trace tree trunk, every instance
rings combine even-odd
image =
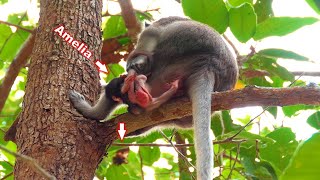
[[[15,137],[19,153],[30,156],[36,160],[38,164],[58,179],[93,179],[95,170],[98,164],[105,153],[105,148],[107,143],[109,144],[116,138],[115,133],[111,134],[103,134],[96,130],[102,124],[85,119],[76,112],[69,102],[68,92],[71,88],[85,95],[86,99],[92,102],[97,99],[100,92],[99,75],[94,65],[93,61],[100,58],[101,42],[101,22],[102,0],[83,1],[61,0],[52,1],[48,0],[40,0],[41,7],[39,25],[36,34],[35,46],[33,50],[23,105],[23,109],[18,119],[16,136]],[[89,49],[93,54],[89,61],[84,57],[74,48],[60,37],[53,30],[60,25],[64,25],[66,31],[76,40],[86,43]],[[14,173],[16,179],[42,179],[43,177],[36,172],[25,162],[17,160]],[[111,130],[115,132],[116,126],[109,124]],[[108,139],[101,141],[103,137],[111,136]]]

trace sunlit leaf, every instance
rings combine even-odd
[[[110,38],[116,37],[125,34],[127,32],[126,25],[125,27],[124,21],[122,17],[123,16],[111,16],[107,21],[105,27],[105,29],[103,29],[103,38],[107,39]]]
[[[281,178],[281,179],[286,180],[299,180],[304,179],[311,180],[315,180],[319,179],[320,175],[319,167],[320,157],[320,151],[318,151],[320,148],[320,133],[315,133],[313,136],[302,144],[295,153],[288,167],[284,172]]]
[[[145,165],[152,166],[152,164],[160,158],[160,151],[159,147],[139,147],[139,149],[140,153],[143,158],[143,164]]]
[[[316,112],[310,116],[308,117],[307,122],[310,126],[314,127],[314,128],[319,130],[320,128],[320,112],[318,112],[320,111]]]
[[[281,49],[269,48],[271,49],[264,49],[258,52],[261,55],[269,57],[282,58],[287,59],[291,59],[303,61],[307,61],[309,60],[308,58],[298,54],[294,52]]]
[[[243,3],[247,3],[252,4],[253,2],[253,0],[230,0],[226,1],[229,2],[227,3],[234,7],[235,7],[245,4]]]
[[[273,0],[257,0],[255,4],[254,3],[254,8],[257,15],[257,22],[259,23],[273,16],[272,3]]]
[[[298,143],[295,139],[295,135],[290,128],[281,128],[275,130],[267,135],[266,137],[272,138],[276,142],[272,144],[269,144],[260,148],[260,154],[261,158],[271,163],[277,169],[278,175],[286,168],[289,163],[289,162],[297,147]]]
[[[130,180],[130,177],[128,172],[126,168],[125,169],[122,165],[116,166],[118,165],[111,165],[107,170],[106,176],[108,177],[108,180]]]
[[[192,19],[206,24],[212,27],[220,33],[224,32],[228,26],[229,20],[228,13],[227,9],[223,0],[196,0],[198,1],[190,0],[182,0],[182,5],[184,13]]]
[[[274,36],[283,36],[293,32],[304,26],[313,24],[319,20],[317,18],[309,17],[302,17],[304,18],[296,17],[272,17],[270,18],[269,18],[257,25],[256,32],[253,38],[256,40],[259,40],[267,37]]]
[[[255,33],[256,28],[256,24],[257,18],[256,20],[256,15],[253,8],[249,3],[246,3],[241,6],[236,8],[231,8],[229,12],[229,25],[232,32],[239,41],[244,43],[245,42],[249,40]]]
[[[108,64],[107,67],[108,65],[108,70],[110,71],[106,79],[106,82],[110,82],[113,79],[117,77],[120,77],[118,76],[125,72],[124,68],[121,65],[117,64]]]
[[[313,10],[319,14],[320,14],[320,1],[318,0],[306,0],[306,1],[310,6]]]
[[[230,112],[228,111],[223,111],[220,113],[216,113],[212,116],[211,121],[211,127],[215,136],[219,136],[223,134],[224,133],[229,133],[229,132],[237,130],[241,128],[241,126],[239,125],[234,124],[231,118]]]

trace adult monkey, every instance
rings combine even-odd
[[[190,97],[192,104],[192,109],[193,121],[181,120],[170,121],[159,124],[161,126],[171,125],[175,124],[181,127],[188,127],[193,124],[195,139],[195,146],[197,161],[197,179],[202,180],[209,180],[213,179],[213,151],[212,140],[210,136],[211,94],[214,91],[225,91],[233,88],[236,82],[238,75],[238,68],[235,59],[220,35],[209,27],[205,25],[185,18],[177,17],[169,17],[161,19],[145,29],[141,34],[136,47],[129,57],[127,64],[128,77],[126,78],[121,90],[122,95],[128,93],[129,104],[129,111],[137,114],[141,112],[141,108],[147,110],[155,109],[175,95],[178,90],[182,90]],[[136,135],[144,132],[154,127],[148,127],[135,133]],[[135,104],[139,106],[130,107]]]

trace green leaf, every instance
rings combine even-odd
[[[268,137],[264,137],[259,135],[244,131],[242,131],[238,136],[237,134],[237,139],[245,139],[246,141],[242,143],[241,144],[242,147],[246,147],[248,148],[256,145],[256,140],[259,140],[259,143],[263,145],[266,144],[271,144],[275,141]],[[220,140],[226,139],[233,136],[235,134],[240,130],[236,130],[238,131],[233,131],[226,134],[222,136],[218,136],[217,139]],[[231,149],[237,146],[235,145],[237,144],[222,144],[220,145],[226,149]]]
[[[276,107],[270,107],[266,110],[271,114],[272,114],[275,119],[277,118],[277,116],[278,108]]]
[[[3,59],[7,61],[9,60],[11,61],[15,56],[27,38],[28,37],[28,33],[21,30],[17,30],[9,39],[8,38],[9,36],[3,39],[6,40],[7,38],[9,40],[5,43],[0,55],[0,59]]]
[[[240,151],[241,163],[243,166],[245,170],[246,175],[252,178],[245,178],[248,179],[272,179],[272,177],[276,176],[273,168],[269,163],[265,161],[259,162],[255,161],[257,152],[256,153],[256,149],[254,146],[249,148],[241,147]]]
[[[241,5],[245,3],[253,4],[253,0],[229,0],[227,1],[232,7],[236,7]]]
[[[272,17],[257,25],[256,32],[253,38],[256,40],[259,40],[267,37],[274,36],[283,36],[293,32],[304,26],[313,24],[319,20],[317,18],[309,17],[299,18],[301,17]]]
[[[268,76],[273,77],[278,77],[282,79],[280,79],[275,78],[276,81],[279,81],[279,82],[273,82],[273,86],[271,87],[278,87],[283,85],[278,83],[280,83],[281,82],[279,80],[293,81],[294,79],[294,75],[285,68],[278,64],[276,60],[276,59],[268,57],[262,56],[260,54],[256,54],[253,58],[251,58],[248,62],[251,66],[252,67],[256,69],[265,70],[269,72],[271,74]]]
[[[8,2],[8,0],[0,0],[0,5],[4,4]]]
[[[106,39],[116,37],[125,34],[127,31],[124,21],[122,17],[123,16],[111,16],[107,21],[104,29],[103,30],[103,38]]]
[[[231,8],[229,12],[229,25],[232,32],[239,41],[243,43],[247,41],[255,34],[257,17],[251,4],[247,3],[246,3],[241,6],[237,8]]]
[[[126,168],[124,168],[121,164],[120,166],[114,165],[110,165],[108,169],[107,170],[106,176],[108,177],[108,180],[130,180],[129,174]]]
[[[316,13],[320,14],[320,1],[318,0],[306,0],[306,1],[310,6]]]
[[[16,144],[11,141],[9,141],[6,145],[5,147],[11,151],[16,152],[17,149]],[[3,155],[5,155],[8,160],[8,162],[12,163],[10,164],[15,164],[15,160],[16,160],[15,156],[12,155],[8,153],[3,151],[3,153],[2,151]]]
[[[283,112],[285,116],[290,117],[298,115],[298,113],[297,112],[301,110],[305,110],[306,109],[305,105],[292,105],[290,106],[284,106],[282,109]]]
[[[265,160],[269,162],[277,169],[277,172],[280,176],[280,174],[287,166],[297,147],[298,143],[295,139],[295,135],[290,128],[279,128],[268,134],[266,137],[270,138],[276,141],[272,144],[268,144],[267,146],[262,146],[260,149],[260,157]]]
[[[310,60],[306,57],[300,55],[294,52],[281,49],[269,48],[271,49],[264,49],[258,52],[258,54],[269,57],[282,58],[287,59],[291,59],[303,61],[307,61]]]
[[[242,127],[239,125],[234,124],[231,118],[230,112],[228,111],[223,111],[220,113],[216,113],[212,116],[211,121],[211,127],[215,136],[219,136],[223,134],[221,133],[228,133],[232,131],[238,130]],[[221,124],[222,123],[224,124]]]
[[[320,133],[315,133],[311,138],[306,141],[299,147],[291,161],[290,164],[284,172],[282,176],[281,175],[281,179],[286,180],[299,180],[303,179],[310,180],[315,180],[319,179],[320,175],[319,167],[320,157]]]
[[[318,112],[320,111],[316,112],[310,116],[308,117],[307,122],[310,126],[314,128],[319,130],[320,128],[320,112]]]
[[[182,5],[184,13],[192,19],[206,24],[212,27],[220,33],[224,32],[228,26],[228,13],[227,9],[223,0],[196,0],[198,1],[190,0],[182,0]]]
[[[152,164],[160,158],[160,148],[158,147],[139,147],[139,152],[140,150],[141,155],[143,158],[143,164],[147,165],[148,166],[152,166]]]
[[[11,34],[12,32],[9,26],[2,24],[0,24],[0,47],[1,49],[4,44],[6,40]]]
[[[140,158],[137,153],[132,152],[134,151],[129,151],[128,158],[127,157],[128,162],[127,164],[123,164],[123,166],[127,169],[130,176],[130,180],[137,179],[137,180],[141,180],[141,175],[142,177],[141,171],[141,167],[140,169],[141,164],[140,162]],[[140,168],[137,168],[138,167]]]
[[[254,8],[257,15],[257,20],[258,18],[257,22],[260,23],[273,16],[272,3],[273,0],[256,0],[258,1],[254,4]]]
[[[110,82],[113,79],[117,77],[120,77],[118,76],[125,72],[124,68],[121,65],[117,64],[108,64],[107,67],[108,65],[108,70],[110,71],[106,79],[106,82]]]

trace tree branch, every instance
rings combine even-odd
[[[30,157],[19,153],[13,152],[8,149],[5,147],[1,145],[0,144],[0,149],[3,151],[7,152],[9,154],[14,156],[19,159],[23,160],[24,162],[29,164],[35,171],[39,173],[44,177],[47,179],[52,180],[56,180],[56,178],[50,174],[37,163],[34,159]]]
[[[4,106],[6,100],[10,92],[12,86],[15,80],[19,73],[21,68],[25,65],[28,59],[28,58],[31,54],[34,44],[34,39],[35,41],[34,35],[31,35],[25,43],[22,48],[19,52],[15,58],[12,62],[5,76],[1,85],[0,86],[0,112],[1,112]]]
[[[18,29],[20,29],[30,33],[33,33],[33,30],[28,29],[18,25],[3,21],[0,20],[0,24],[4,24],[15,27]]]
[[[252,106],[283,106],[299,104],[316,105],[320,105],[320,88],[304,87],[282,88],[260,88],[251,86],[243,89],[230,91],[213,93],[212,98],[212,111],[225,110],[236,108]],[[121,115],[111,120],[105,122],[101,130],[101,133],[105,133],[111,126],[115,126],[118,122],[122,122],[126,123],[127,133],[130,133],[139,129],[150,126],[153,126],[162,122],[191,116],[192,112],[191,103],[189,99],[185,97],[174,99],[154,111],[135,116],[129,113]],[[116,137],[116,131],[114,131],[115,135]]]
[[[137,38],[137,36],[141,31],[141,26],[138,21],[135,15],[135,11],[130,0],[118,0],[119,3],[121,8],[121,13],[124,20],[126,26],[128,30],[128,34],[132,41],[132,42],[136,42]]]

